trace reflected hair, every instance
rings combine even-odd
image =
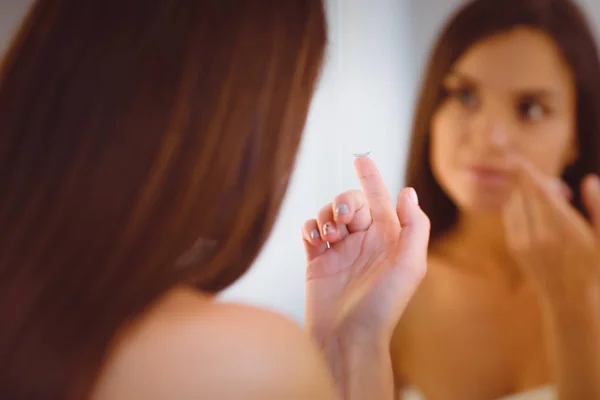
[[[0,72],[0,382],[1,399],[87,399],[120,328],[137,318],[170,289],[183,284],[214,294],[229,286],[247,271],[271,231],[287,187],[326,46],[326,22],[322,0],[164,0],[38,0],[33,4],[4,58]]]
[[[432,118],[444,99],[443,80],[462,55],[476,43],[489,37],[519,27],[527,27],[541,30],[553,39],[572,72],[576,89],[576,123],[579,157],[576,162],[565,170],[563,177],[574,193],[573,204],[585,215],[579,188],[581,180],[587,173],[600,173],[600,64],[596,43],[588,22],[576,4],[569,0],[476,0],[467,2],[450,17],[435,43],[424,74],[414,115],[405,180],[407,185],[414,187],[419,194],[421,207],[431,219],[431,232],[430,245],[434,245],[436,241],[455,226],[458,216],[457,208],[435,179],[430,164],[430,132]]]

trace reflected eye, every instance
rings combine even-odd
[[[453,91],[452,96],[458,100],[462,105],[469,109],[476,108],[479,104],[475,91],[467,88],[459,89]]]
[[[544,107],[540,103],[533,100],[528,100],[520,103],[518,107],[518,112],[520,117],[525,120],[530,121],[536,121],[542,119],[546,115],[546,111]]]

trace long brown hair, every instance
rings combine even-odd
[[[454,226],[457,220],[457,208],[434,178],[430,164],[430,128],[432,117],[444,99],[443,79],[460,57],[477,42],[497,33],[503,32],[520,25],[540,29],[553,38],[573,73],[576,87],[577,127],[579,154],[578,160],[564,172],[564,178],[575,194],[574,205],[585,215],[579,192],[580,181],[588,173],[600,173],[600,63],[593,35],[585,18],[575,3],[569,0],[475,0],[467,3],[452,16],[443,29],[434,47],[424,76],[413,123],[411,143],[405,182],[416,189],[419,194],[421,206],[431,220],[431,244]]]
[[[0,399],[80,399],[88,396],[117,330],[177,284],[189,284],[207,292],[217,292],[233,283],[248,269],[268,235],[283,199],[322,60],[326,38],[324,9],[321,0],[162,0],[38,0],[29,12],[5,58],[0,74]]]

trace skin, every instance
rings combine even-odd
[[[397,327],[392,342],[391,351],[398,388],[415,386],[429,399],[493,399],[538,387],[555,381],[557,371],[545,308],[536,286],[523,272],[506,239],[505,213],[516,189],[523,184],[517,159],[526,159],[544,179],[557,181],[566,166],[576,159],[575,106],[575,91],[570,71],[551,39],[541,32],[526,28],[518,28],[486,39],[472,46],[458,61],[444,82],[451,96],[438,109],[431,122],[432,145],[430,154],[432,169],[438,182],[459,209],[459,223],[451,233],[430,247],[428,272]],[[490,176],[469,168],[474,166],[494,168],[503,174]]]
[[[318,349],[306,334],[295,323],[275,313],[243,305],[217,303],[211,298],[184,287],[177,287],[167,294],[144,316],[120,333],[92,395],[92,400],[155,400],[172,399],[191,400],[219,398],[224,400],[276,398],[334,400],[335,395],[334,385],[326,364]]]
[[[318,218],[309,220],[303,226],[302,235],[307,257],[307,266],[305,331],[284,317],[268,311],[242,305],[218,303],[211,297],[184,287],[176,287],[156,303],[147,313],[119,332],[93,393],[92,400],[235,399],[259,400],[267,399],[362,400],[366,398],[393,399],[395,394],[389,343],[396,324],[407,302],[425,273],[429,232],[429,220],[419,206],[414,191],[407,189],[400,193],[396,204],[390,199],[380,174],[372,160],[363,157],[354,163],[363,190],[338,196]],[[327,221],[337,227],[332,232],[324,228]],[[335,212],[343,203],[346,212]],[[323,240],[332,240],[330,249]]]

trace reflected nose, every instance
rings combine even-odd
[[[473,140],[480,148],[494,150],[504,150],[510,146],[510,128],[506,119],[501,116],[482,112],[474,125]]]

